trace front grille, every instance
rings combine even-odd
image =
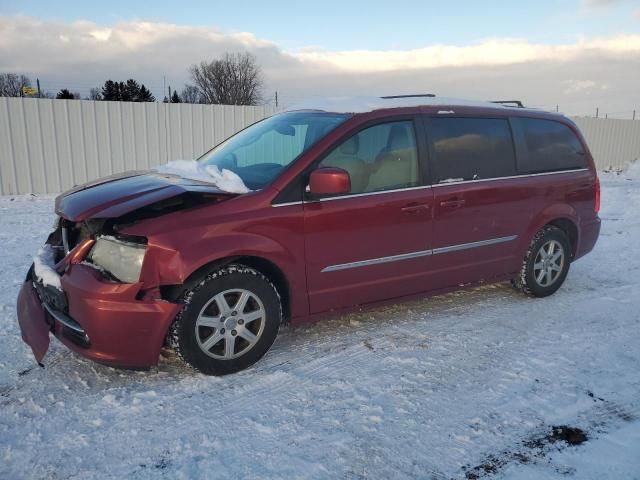
[[[35,280],[35,275],[33,284],[42,303],[50,306],[56,310],[63,312],[67,311],[68,307],[66,295],[64,292],[52,286],[46,285],[48,286],[43,285],[39,280]]]

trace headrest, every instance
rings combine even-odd
[[[406,127],[398,125],[393,125],[390,130],[386,149],[388,152],[392,151],[406,149],[410,147],[409,136]]]
[[[357,155],[359,148],[359,140],[358,135],[354,135],[340,145],[339,149],[341,154],[348,155]]]

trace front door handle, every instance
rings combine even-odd
[[[457,208],[465,205],[466,201],[463,199],[451,199],[453,200],[448,200],[440,202],[440,206],[442,207],[449,208]]]
[[[401,208],[402,213],[412,214],[416,214],[429,209],[431,205],[427,204],[421,204],[413,203],[405,206]]]

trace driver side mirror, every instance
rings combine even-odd
[[[331,195],[339,195],[351,192],[351,182],[349,174],[346,170],[335,167],[324,167],[315,170],[310,174],[310,178],[308,192],[312,195],[316,197]]]

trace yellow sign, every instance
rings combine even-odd
[[[22,93],[25,95],[33,95],[37,94],[37,89],[32,87],[22,87]]]

